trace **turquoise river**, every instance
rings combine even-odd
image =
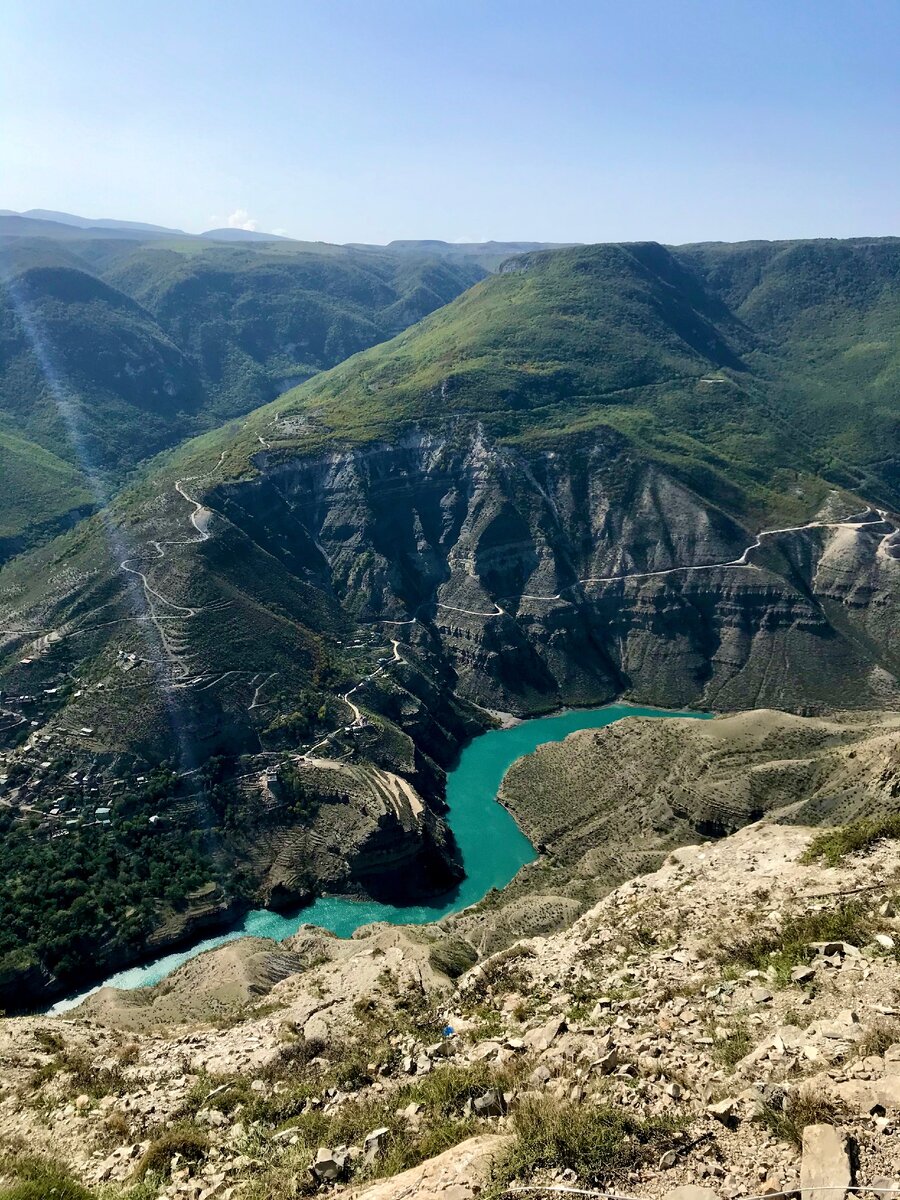
[[[466,877],[454,890],[426,905],[403,907],[333,896],[322,897],[289,917],[266,910],[251,910],[238,927],[152,961],[114,974],[101,985],[128,989],[155,984],[187,960],[211,948],[247,935],[284,940],[306,923],[319,925],[345,938],[361,926],[378,920],[398,924],[426,924],[478,902],[491,888],[503,888],[522,866],[536,859],[534,848],[506,809],[495,801],[503,776],[513,762],[547,742],[560,741],[576,730],[602,727],[626,716],[705,718],[712,714],[686,713],[621,704],[592,709],[568,710],[558,714],[524,721],[508,728],[489,731],[475,738],[462,752],[457,766],[447,775],[448,820],[462,855]],[[89,992],[57,1002],[49,1011],[63,1012],[81,1001]]]

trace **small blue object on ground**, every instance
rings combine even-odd
[[[455,1031],[452,1026],[448,1025],[444,1027],[443,1032],[443,1037],[449,1037],[453,1036]]]

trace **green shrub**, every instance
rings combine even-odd
[[[791,1143],[800,1149],[805,1126],[815,1124],[832,1124],[842,1111],[841,1106],[820,1090],[808,1086],[791,1093],[786,1097],[782,1107],[763,1105],[756,1117],[777,1138]]]
[[[900,1019],[884,1017],[874,1022],[865,1032],[863,1036],[856,1045],[856,1052],[860,1057],[875,1056],[882,1056],[889,1046],[900,1043]]]
[[[810,958],[809,943],[824,941],[843,941],[860,946],[870,940],[874,928],[862,904],[857,901],[850,901],[825,910],[793,916],[785,920],[780,931],[772,930],[749,932],[743,937],[720,944],[716,954],[717,961],[724,967],[765,971],[774,966],[777,981],[784,985],[789,979],[791,970]]]
[[[118,1094],[125,1089],[125,1078],[120,1066],[97,1068],[90,1056],[81,1050],[69,1050],[62,1048],[53,1059],[36,1069],[31,1079],[32,1087],[37,1088],[57,1075],[64,1073],[68,1078],[68,1091],[73,1094],[83,1093],[95,1099],[114,1093]]]
[[[660,1118],[639,1121],[615,1106],[599,1107],[575,1104],[546,1097],[530,1097],[523,1100],[516,1112],[514,1121],[515,1143],[496,1166],[494,1182],[487,1195],[500,1196],[513,1180],[527,1181],[538,1173],[567,1168],[574,1170],[582,1184],[593,1185],[619,1178],[640,1164],[655,1158],[673,1139],[676,1129],[671,1120]]]
[[[186,1122],[162,1133],[152,1141],[139,1162],[136,1173],[139,1178],[146,1176],[150,1171],[163,1176],[168,1174],[172,1158],[177,1154],[186,1161],[197,1162],[204,1158],[210,1146],[209,1138],[205,1131],[190,1123]]]
[[[385,1097],[350,1100],[333,1113],[295,1111],[289,1125],[297,1141],[253,1181],[246,1200],[270,1200],[274,1197],[305,1195],[315,1190],[307,1170],[319,1145],[360,1144],[372,1129],[383,1126],[388,1129],[383,1153],[362,1177],[391,1176],[431,1158],[484,1128],[476,1117],[464,1115],[465,1103],[492,1087],[504,1090],[513,1085],[524,1067],[517,1060],[499,1069],[484,1062],[461,1068],[446,1064],[419,1078],[413,1079]],[[414,1101],[424,1106],[414,1127],[398,1116],[398,1112]],[[280,1097],[274,1097],[248,1110],[249,1119],[256,1119],[265,1104],[270,1117]]]
[[[16,1181],[8,1186],[0,1186],[0,1200],[94,1200],[93,1194],[76,1181],[66,1169],[46,1159],[29,1156],[4,1160],[0,1165],[4,1171],[12,1175]]]
[[[274,1080],[283,1079],[290,1075],[305,1070],[315,1058],[329,1058],[329,1048],[324,1039],[316,1037],[310,1038],[301,1035],[295,1040],[281,1047],[275,1057],[260,1070],[260,1077]]]
[[[900,839],[900,813],[892,813],[886,816],[872,819],[864,819],[844,826],[826,830],[816,836],[802,856],[800,861],[807,864],[821,860],[831,867],[840,864],[847,855],[868,849],[884,839]]]
[[[713,1047],[713,1056],[719,1062],[728,1067],[733,1067],[753,1048],[753,1041],[746,1026],[739,1025],[722,1037],[714,1038]]]
[[[461,938],[449,938],[431,947],[429,954],[429,962],[434,969],[447,975],[452,979],[456,979],[478,962],[478,953],[470,943]]]

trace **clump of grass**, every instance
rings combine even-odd
[[[94,1195],[80,1184],[64,1167],[47,1159],[33,1156],[6,1155],[0,1161],[0,1170],[12,1177],[14,1182],[7,1186],[0,1186],[0,1200],[94,1200]]]
[[[104,1127],[108,1134],[116,1140],[122,1141],[128,1138],[130,1131],[130,1124],[126,1114],[119,1110],[115,1110],[108,1115],[104,1122]]]
[[[440,1153],[475,1133],[481,1126],[477,1118],[465,1113],[466,1102],[490,1088],[508,1089],[523,1069],[521,1063],[513,1062],[499,1070],[483,1062],[462,1069],[448,1064],[404,1085],[387,1097],[359,1098],[348,1101],[331,1114],[318,1110],[295,1114],[289,1125],[297,1141],[253,1181],[246,1200],[267,1200],[276,1195],[304,1196],[316,1189],[307,1171],[319,1145],[361,1145],[366,1135],[376,1126],[388,1128],[383,1153],[370,1168],[356,1172],[355,1179],[396,1174]],[[424,1106],[414,1127],[396,1114],[414,1101]],[[265,1109],[272,1115],[269,1101],[247,1111],[252,1121]]]
[[[470,1018],[478,1023],[471,1026],[468,1036],[474,1042],[501,1037],[506,1032],[506,1026],[501,1011],[489,1004],[480,1004],[473,1007],[469,1014]]]
[[[199,1110],[207,1107],[230,1113],[239,1105],[244,1105],[249,1119],[257,1120],[268,1126],[277,1126],[301,1115],[309,1100],[320,1096],[325,1088],[334,1086],[344,1090],[354,1091],[372,1082],[380,1065],[396,1065],[400,1052],[385,1039],[379,1012],[369,1010],[358,1041],[307,1039],[301,1036],[282,1045],[274,1058],[258,1070],[257,1076],[269,1083],[282,1085],[270,1094],[261,1096],[251,1090],[251,1078],[244,1074],[204,1074],[198,1079],[185,1099],[178,1116],[192,1120]]]
[[[172,1158],[177,1154],[186,1161],[195,1162],[202,1160],[208,1152],[210,1145],[208,1134],[197,1126],[188,1122],[183,1122],[163,1132],[151,1142],[138,1164],[136,1171],[137,1177],[142,1179],[152,1172],[164,1177],[169,1172]]]
[[[31,1079],[32,1087],[36,1089],[59,1074],[66,1074],[68,1090],[73,1094],[84,1094],[95,1099],[114,1093],[125,1091],[126,1082],[120,1066],[97,1068],[90,1056],[79,1050],[69,1050],[62,1048],[52,1060],[37,1069]]]
[[[527,946],[517,945],[495,955],[481,966],[480,972],[473,981],[469,989],[471,995],[476,998],[486,998],[496,993],[507,991],[527,992],[531,986],[531,978],[524,964],[534,956],[534,950]]]
[[[882,1018],[873,1023],[865,1032],[857,1044],[856,1048],[860,1057],[875,1056],[882,1056],[889,1047],[900,1042],[900,1019]]]
[[[869,849],[880,841],[887,839],[900,839],[900,813],[892,813],[882,817],[860,820],[841,827],[826,830],[816,836],[801,857],[800,861],[807,864],[822,860],[830,866],[839,865],[848,855]]]
[[[753,1046],[753,1041],[746,1025],[740,1024],[730,1031],[725,1037],[714,1038],[713,1047],[713,1057],[719,1062],[728,1067],[733,1067],[750,1052]]]
[[[63,1038],[60,1033],[54,1030],[43,1028],[39,1028],[34,1031],[35,1040],[38,1044],[46,1053],[57,1054],[64,1050],[65,1043]]]
[[[778,1139],[791,1143],[799,1149],[802,1145],[803,1131],[807,1125],[820,1124],[831,1124],[844,1112],[841,1105],[819,1089],[807,1087],[788,1094],[781,1108],[766,1104],[761,1107],[756,1118]]]
[[[657,1003],[661,1005],[677,998],[689,1000],[702,995],[711,984],[710,977],[704,976],[693,980],[677,980],[663,985],[656,994]]]
[[[620,940],[627,952],[636,953],[647,951],[660,947],[662,943],[658,932],[651,926],[641,922],[635,928],[624,933]]]
[[[277,1055],[258,1072],[262,1079],[279,1080],[306,1070],[315,1058],[328,1058],[328,1044],[319,1037],[308,1038],[301,1036],[295,1040],[281,1047]]]
[[[514,1126],[515,1140],[509,1151],[496,1165],[491,1186],[486,1190],[485,1197],[500,1197],[512,1181],[528,1181],[543,1173],[565,1168],[574,1169],[581,1184],[595,1185],[617,1179],[640,1164],[656,1157],[674,1138],[678,1127],[669,1118],[652,1118],[641,1122],[613,1105],[602,1107],[580,1105],[547,1097],[527,1097],[515,1112]]]
[[[452,979],[456,979],[478,962],[478,953],[470,943],[462,938],[449,938],[432,946],[429,951],[429,962],[434,969],[441,972]]]
[[[132,1042],[124,1044],[117,1048],[116,1053],[116,1058],[122,1067],[134,1065],[139,1061],[139,1048],[137,1044]]]
[[[745,936],[720,945],[716,954],[717,961],[724,968],[757,969],[763,971],[774,968],[777,982],[782,985],[787,984],[792,968],[809,960],[809,943],[823,941],[843,941],[860,946],[870,939],[873,929],[872,922],[861,903],[850,901],[825,910],[792,916],[785,921],[780,931],[766,930],[754,933],[748,932]]]

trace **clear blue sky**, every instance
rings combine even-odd
[[[392,238],[604,240],[654,238],[663,241],[900,233],[900,2],[894,0],[319,0],[3,0],[0,43],[0,208],[39,207],[149,221],[198,231],[230,218],[305,239],[386,241]]]

